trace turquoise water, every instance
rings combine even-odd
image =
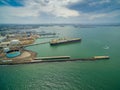
[[[8,53],[5,55],[9,58],[13,58],[19,56],[21,54],[20,51],[14,51],[10,53]]]
[[[120,81],[120,61],[119,57],[120,51],[120,41],[119,43],[120,35],[120,27],[103,27],[87,28],[83,28],[77,27],[77,28],[70,26],[61,27],[55,26],[51,26],[53,27],[42,27],[38,30],[44,30],[48,31],[57,32],[60,37],[78,37],[82,38],[82,42],[78,43],[69,44],[65,45],[61,45],[53,47],[48,44],[39,45],[27,47],[27,49],[32,50],[38,53],[37,57],[45,56],[49,56],[68,55],[72,57],[73,58],[90,57],[98,55],[108,55],[110,56],[110,60],[97,61],[93,62],[89,61],[83,62],[84,61],[72,62],[52,63],[31,64],[27,65],[0,66],[0,90],[120,90],[120,85],[119,87]],[[39,39],[35,42],[40,42],[47,41],[51,40],[51,38],[47,39]],[[110,47],[108,48],[105,47]]]

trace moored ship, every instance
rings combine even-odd
[[[54,39],[50,41],[50,45],[57,45],[66,43],[79,42],[81,41],[81,38],[75,38],[69,39],[63,38],[65,39]]]

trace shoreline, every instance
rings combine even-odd
[[[23,64],[27,64],[40,63],[44,63],[59,62],[66,62],[71,61],[69,62],[78,61],[94,61],[98,60],[109,59],[109,56],[96,56],[88,58],[72,58],[71,60],[70,56],[57,56],[43,57],[37,57],[37,53],[32,51],[33,50],[28,50],[24,48],[26,47],[22,47],[20,48],[21,50],[21,54],[19,56],[12,58],[7,58],[5,55],[4,58],[1,58],[0,63],[0,65],[12,65]],[[33,45],[42,44],[47,43],[49,42],[41,42],[43,43],[31,44],[30,45],[30,46]],[[77,39],[80,40],[82,39]],[[29,46],[29,45],[25,45],[28,46]]]
[[[10,64],[15,64],[20,63],[31,62],[37,55],[37,53],[30,50],[27,50],[23,48],[21,51],[21,54],[18,56],[14,58],[7,58],[6,56],[3,58],[1,58],[0,63],[0,65],[4,65],[5,63],[5,65]]]

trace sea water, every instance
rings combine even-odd
[[[58,56],[71,56],[71,58],[84,58],[96,56],[101,55],[106,55],[110,56],[110,60],[92,61],[88,61],[66,62],[46,63],[19,65],[8,65],[0,66],[0,90],[120,90],[120,58],[119,60],[120,52],[120,41],[119,43],[120,35],[120,27],[118,26],[106,26],[84,27],[80,27],[66,26],[62,27],[58,26],[52,26],[46,27],[44,26],[37,29],[38,31],[42,31],[42,30],[50,32],[55,32],[61,39],[61,37],[72,38],[82,38],[82,41],[78,43],[65,44],[57,46],[50,46],[49,43],[33,46],[28,47],[25,49],[31,50],[35,52],[37,52],[37,57]],[[54,38],[39,38],[41,39],[37,39],[35,43],[43,42],[45,41],[49,41]]]

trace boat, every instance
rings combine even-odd
[[[80,42],[81,40],[81,38],[75,38],[69,39],[64,38],[60,39],[54,39],[50,41],[50,45],[56,45],[68,43],[76,42]]]

